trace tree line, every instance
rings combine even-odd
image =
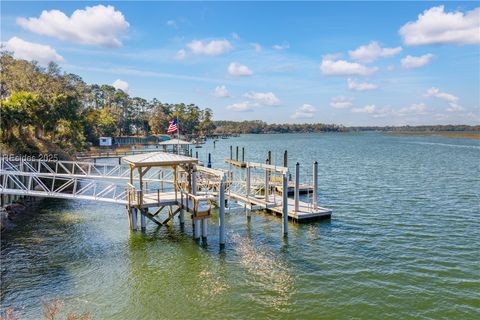
[[[63,72],[58,65],[52,62],[45,68],[35,62],[17,59],[3,49],[0,53],[0,62],[2,69],[0,81],[1,115],[1,140],[3,145],[17,147],[28,142],[35,145],[35,140],[42,140],[69,150],[79,150],[89,145],[97,143],[99,136],[119,136],[163,134],[167,131],[169,120],[175,117],[181,125],[182,134],[201,135],[215,130],[212,110],[208,108],[202,109],[196,105],[180,103],[174,104],[164,103],[157,99],[147,100],[140,97],[131,97],[128,93],[108,85],[86,84],[79,75]]]
[[[292,124],[269,124],[263,121],[257,120],[253,120],[249,121],[243,121],[239,122],[233,121],[213,121],[216,128],[216,133],[221,134],[237,133],[238,134],[249,134],[272,133],[295,133],[318,132],[341,132],[348,131],[348,129],[341,125],[332,124],[314,123]]]

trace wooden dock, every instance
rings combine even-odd
[[[313,205],[305,202],[299,201],[299,210],[295,211],[295,199],[288,199],[288,218],[299,223],[330,218],[333,210],[321,207],[314,208]],[[281,198],[269,194],[267,201],[263,195],[262,197],[246,196],[235,193],[229,193],[229,197],[246,205],[246,208],[250,210],[264,210],[267,212],[277,215],[282,215],[283,207],[281,202]]]
[[[225,162],[234,166],[241,168],[246,168],[247,163],[246,162],[232,159],[226,159]]]

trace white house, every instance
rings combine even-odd
[[[99,140],[99,146],[112,146],[112,137],[100,137]]]

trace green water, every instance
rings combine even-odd
[[[202,159],[211,150],[217,168],[229,154],[229,146],[245,146],[247,160],[265,161],[267,150],[271,150],[279,164],[284,149],[288,149],[292,166],[298,159],[305,179],[311,174],[311,162],[319,161],[320,183],[319,199],[322,205],[334,209],[332,220],[302,225],[290,223],[288,242],[281,239],[281,219],[257,213],[248,224],[243,213],[227,213],[228,243],[224,252],[219,252],[216,212],[210,223],[209,246],[198,245],[192,239],[190,220],[182,232],[176,220],[172,227],[157,229],[149,223],[147,233],[129,233],[125,210],[120,206],[68,200],[46,200],[31,221],[1,237],[1,309],[12,306],[23,319],[40,319],[42,301],[57,298],[65,300],[65,308],[89,312],[96,319],[205,319],[261,319],[265,318],[310,319],[358,318],[367,319],[480,319],[480,142],[472,140],[431,137],[400,137],[373,133],[363,134],[249,135],[217,142],[215,151],[211,142],[198,151]]]

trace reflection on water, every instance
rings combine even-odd
[[[253,286],[259,289],[258,293],[249,297],[259,303],[275,309],[287,311],[290,303],[290,298],[295,291],[294,280],[290,272],[288,265],[277,257],[264,245],[254,245],[253,240],[249,238],[242,237],[237,233],[233,233],[230,237],[230,244],[234,249],[239,258],[241,265],[245,268],[248,273],[247,277],[249,286]]]

